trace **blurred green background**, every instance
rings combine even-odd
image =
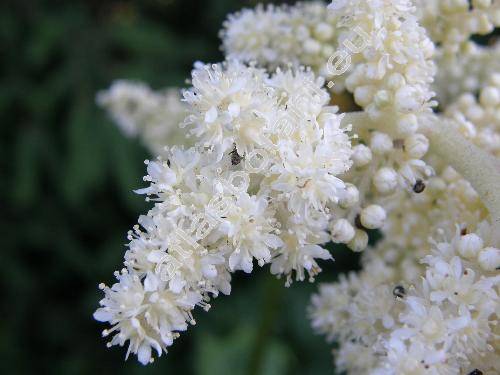
[[[186,374],[318,374],[333,373],[331,346],[312,332],[305,310],[316,285],[295,282],[290,289],[269,275],[268,268],[260,269],[250,277],[241,273],[235,274],[232,295],[215,300],[210,313],[196,312],[197,326],[182,335],[167,354],[148,367],[139,366],[135,358],[124,361],[126,348],[107,349],[100,334],[105,325],[93,321],[92,315],[102,294],[96,287],[99,282],[113,283],[112,272],[121,267],[127,231],[149,206],[131,191],[143,186],[142,179],[147,151],[135,140],[125,139],[95,103],[95,93],[118,78],[143,80],[156,88],[184,84],[194,61],[216,62],[222,60],[218,31],[226,15],[245,6],[255,6],[255,1],[215,0],[76,1],[2,0],[0,7],[0,110],[1,122],[0,195],[1,261],[0,374],[90,374],[94,373],[165,374],[176,370]],[[354,268],[358,259],[344,249],[335,249],[336,263],[324,264],[324,271],[317,281],[332,281],[341,272]]]

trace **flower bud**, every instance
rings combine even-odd
[[[417,159],[421,159],[427,152],[429,148],[429,142],[427,138],[422,134],[415,134],[405,139],[405,151],[410,158]]]
[[[383,108],[387,106],[390,102],[391,98],[389,92],[386,90],[379,90],[374,96],[374,101],[375,105],[379,108]]]
[[[350,224],[348,220],[344,219],[339,219],[334,221],[331,227],[331,235],[333,243],[349,243],[353,239],[355,235],[355,231],[354,227]]]
[[[297,39],[303,41],[307,39],[310,35],[310,33],[309,28],[304,25],[299,25],[296,32]]]
[[[374,86],[366,85],[365,86],[361,86],[357,87],[354,91],[354,96],[355,102],[359,105],[363,107],[365,107],[372,102],[375,91],[375,90]]]
[[[436,322],[432,319],[427,319],[429,320],[426,320],[422,327],[422,332],[425,336],[430,337],[434,336],[437,332],[438,333],[440,328]]]
[[[403,86],[397,90],[395,94],[395,105],[397,109],[401,112],[406,113],[413,112],[419,109],[422,104],[422,101],[420,97],[420,93],[414,87],[410,86]]]
[[[479,236],[474,233],[472,233],[461,236],[458,242],[457,247],[459,254],[465,258],[471,258],[476,257],[479,252],[483,247],[483,240]]]
[[[486,87],[481,91],[480,98],[480,104],[486,107],[493,107],[497,106],[500,102],[500,94],[499,90],[495,87]]]
[[[373,181],[375,187],[377,191],[383,194],[387,194],[392,192],[396,187],[398,183],[397,178],[398,177],[396,172],[393,168],[383,167],[376,172],[374,176]]]
[[[500,86],[500,73],[493,73],[489,78],[490,83],[495,86],[497,87]]]
[[[319,53],[319,52],[321,49],[321,44],[317,41],[313,39],[307,39],[304,43],[304,50],[306,53],[315,54]]]
[[[397,128],[400,134],[403,135],[408,135],[412,134],[416,132],[418,128],[418,124],[417,117],[413,114],[407,114],[402,116],[401,117],[397,123]]]
[[[368,237],[367,233],[363,230],[356,229],[355,232],[354,238],[349,242],[347,246],[353,251],[356,252],[360,252],[364,250],[367,247],[368,243]]]
[[[395,90],[405,85],[405,79],[402,74],[398,73],[393,73],[389,76],[387,84],[389,88]]]
[[[493,24],[490,20],[487,14],[479,14],[476,20],[476,23],[477,33],[481,34],[485,34],[489,33],[494,30],[494,26]]]
[[[481,250],[478,256],[478,261],[480,265],[484,270],[489,271],[493,271],[500,268],[500,249],[492,247],[488,247]]]
[[[362,226],[368,229],[377,229],[382,227],[385,221],[386,217],[386,212],[381,206],[377,205],[370,205],[362,210],[361,213],[360,218]]]
[[[446,183],[451,183],[455,181],[460,178],[460,175],[451,167],[449,166],[445,168],[441,175],[442,175],[442,177]]]
[[[387,153],[391,151],[393,147],[393,143],[391,137],[388,135],[384,133],[378,132],[374,132],[372,135],[371,140],[370,147],[372,151],[376,154],[383,154]]]
[[[470,93],[464,93],[458,98],[457,102],[461,109],[463,110],[472,105],[474,105],[476,100],[474,95]]]
[[[322,22],[318,24],[317,24],[314,29],[314,34],[319,40],[324,41],[328,40],[329,39],[333,36],[334,30],[332,26],[326,23]]]
[[[359,191],[356,187],[355,185],[347,183],[346,188],[344,192],[344,195],[340,198],[339,202],[339,206],[343,208],[346,208],[351,207],[359,201]]]
[[[361,144],[360,144],[353,147],[353,151],[352,158],[355,167],[362,167],[370,163],[372,159],[372,153],[370,149],[370,148],[365,145]]]

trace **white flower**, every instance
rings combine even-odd
[[[416,374],[451,375],[457,373],[458,368],[446,362],[445,357],[445,353],[441,350],[436,350],[433,347],[425,346],[422,342],[416,341],[407,346],[404,341],[393,337],[387,344],[388,348],[387,358],[383,361],[381,366],[374,371],[375,374],[389,374],[393,375],[402,374]]]
[[[375,173],[373,182],[375,187],[377,191],[383,194],[388,194],[394,191],[397,186],[398,181],[397,179],[398,177],[396,172],[393,168],[383,167]]]
[[[366,146],[362,144],[360,144],[353,147],[353,154],[352,158],[354,163],[354,166],[359,168],[369,164],[372,159],[372,153],[369,147]]]
[[[420,134],[413,134],[405,139],[404,143],[405,151],[411,159],[419,159],[425,156],[429,148],[429,141],[424,135]]]
[[[368,237],[367,233],[363,230],[356,229],[355,234],[352,240],[348,243],[347,244],[349,248],[355,252],[360,252],[364,250],[367,247],[369,238]]]
[[[126,271],[116,274],[118,282],[110,288],[102,285],[106,297],[100,302],[101,306],[94,314],[94,318],[103,322],[108,322],[113,325],[112,329],[103,331],[103,336],[107,336],[115,331],[119,332],[114,335],[109,345],[118,345],[122,346],[129,340],[127,355],[131,353],[137,354],[140,362],[146,364],[152,361],[151,352],[152,347],[157,351],[158,356],[170,346],[178,335],[176,331],[184,331],[187,327],[187,322],[194,322],[190,312],[201,299],[201,295],[191,292],[186,292],[182,294],[175,294],[165,291],[160,293],[156,292],[147,292],[144,288],[137,275],[132,275]]]
[[[442,135],[434,118],[464,138],[466,156],[478,147],[494,157],[500,156],[500,76],[498,72],[498,47],[480,47],[468,40],[472,34],[487,34],[500,24],[499,1],[336,0],[330,5],[314,2],[278,7],[259,7],[229,16],[221,33],[227,60],[219,64],[194,64],[190,88],[184,91],[182,103],[175,91],[155,92],[142,84],[119,81],[97,98],[127,135],[139,135],[158,158],[147,162],[146,187],[136,191],[154,204],[129,232],[123,270],[115,274],[117,281],[111,288],[101,285],[105,295],[93,317],[113,326],[102,334],[114,334],[107,346],[128,344],[143,365],[153,361],[154,351],[159,357],[188,324],[194,324],[192,310],[197,306],[209,311],[211,298],[231,292],[231,273],[240,270],[251,273],[255,259],[260,266],[271,264],[270,271],[289,286],[293,280],[313,280],[321,270],[318,259],[329,260],[335,256],[322,246],[327,242],[343,243],[358,253],[368,248],[368,230],[379,229],[383,239],[361,256],[362,271],[340,276],[339,282],[321,286],[318,294],[313,296],[309,312],[314,329],[339,342],[335,361],[340,370],[358,374],[449,374],[481,372],[488,375],[499,373],[498,330],[500,256],[493,184],[484,189],[482,177],[488,174],[472,156],[470,162],[480,170],[471,178],[469,160],[447,165],[441,150],[435,150]],[[351,97],[363,111],[342,115],[336,105],[340,93]],[[439,92],[441,114],[433,113],[433,88]],[[336,79],[328,84],[332,97],[324,87],[325,80]],[[340,55],[345,65],[332,63]],[[485,165],[495,166],[485,155]]]
[[[177,144],[190,145],[189,141],[179,126],[187,114],[187,106],[181,102],[180,94],[178,89],[172,88],[160,91],[153,91],[147,85],[137,82],[118,80],[107,90],[99,92],[97,96],[97,103],[106,109],[125,135],[131,137],[140,136],[142,141],[154,155],[163,154],[165,146],[172,146]]]
[[[429,30],[431,36],[435,42],[440,42],[446,54],[452,54],[458,53],[462,43],[465,43],[472,34],[487,34],[500,25],[500,6],[497,1],[473,1],[471,5],[466,1],[451,1],[447,0],[443,1],[433,0],[417,0],[418,7],[422,24]]]
[[[147,214],[139,217],[138,223],[128,235],[129,242],[124,264],[127,268],[112,289],[105,288],[105,296],[95,318],[114,325],[111,345],[130,342],[130,351],[138,355],[140,362],[144,364],[152,360],[152,348],[160,356],[192,319],[191,311],[197,305],[206,310],[210,309],[209,299],[231,292],[231,273],[240,270],[252,272],[254,258],[260,266],[271,262],[271,273],[286,277],[285,285],[290,285],[295,272],[295,280],[304,280],[307,272],[311,281],[321,271],[317,259],[331,260],[332,254],[320,246],[329,241],[328,224],[343,208],[357,204],[358,191],[353,185],[345,183],[338,177],[350,169],[352,150],[347,128],[341,125],[342,116],[336,114],[337,109],[329,106],[329,95],[322,88],[323,81],[307,69],[279,70],[272,76],[254,67],[233,61],[214,65],[197,65],[193,72],[193,87],[184,92],[189,114],[184,122],[196,138],[194,148],[168,147],[155,161],[146,161],[147,173],[143,180],[150,185],[136,191],[155,203]]]
[[[362,210],[360,216],[360,221],[363,226],[368,229],[377,229],[382,227],[386,218],[386,212],[381,206],[377,205],[370,205]]]
[[[468,41],[460,48],[460,53],[451,55],[440,48],[437,51],[436,61],[438,69],[434,86],[438,98],[441,105],[446,106],[455,101],[460,96],[465,93],[475,93],[489,81],[491,76],[500,71],[500,44],[497,40],[493,45],[487,47],[478,45],[472,41]]]
[[[342,219],[335,220],[332,224],[331,229],[332,241],[336,243],[348,243],[354,238],[355,234],[355,230],[348,220],[341,218]]]
[[[227,224],[227,235],[230,242],[235,248],[229,258],[229,266],[232,271],[241,269],[248,273],[253,269],[252,261],[254,257],[261,266],[267,263],[271,260],[271,251],[280,247],[283,244],[279,237],[275,234],[276,230],[272,216],[272,212],[268,212],[267,201],[263,197],[259,199],[243,194],[236,200],[237,211],[229,215],[226,220]]]
[[[314,276],[322,271],[314,259],[322,259],[324,260],[333,259],[329,251],[316,244],[310,244],[304,243],[288,230],[281,237],[283,244],[278,256],[272,260],[271,269],[271,273],[279,275],[283,274],[287,276],[286,286],[290,285],[292,281],[292,271],[295,271],[297,281],[303,281],[305,278],[305,270],[309,275],[309,281],[314,281]]]
[[[500,249],[495,248],[491,247],[487,247],[480,252],[478,256],[478,261],[482,268],[487,271],[492,271],[497,270],[500,266]]]
[[[447,116],[458,131],[477,145],[495,156],[500,156],[500,100],[497,99],[500,94],[500,74],[497,72],[489,76],[488,80],[481,91],[478,101],[471,93],[467,93],[460,96],[457,101],[448,106],[446,113]]]
[[[389,238],[364,255],[364,270],[358,275],[350,275],[349,279],[342,278],[337,284],[321,285],[319,294],[313,297],[310,310],[313,328],[327,335],[328,340],[335,336],[341,343],[336,362],[344,369],[352,369],[361,373],[392,374],[452,374],[461,373],[472,367],[484,369],[486,374],[498,360],[498,353],[494,353],[493,343],[496,338],[496,313],[500,307],[500,300],[497,292],[500,280],[497,275],[481,274],[481,267],[476,259],[462,256],[460,251],[465,235],[465,244],[471,239],[481,238],[485,243],[489,241],[490,227],[485,223],[480,225],[477,232],[464,235],[459,229],[447,242],[431,242],[432,248],[422,260],[426,270],[420,269],[421,282],[411,285],[417,279],[408,272],[407,263],[417,262],[413,250],[404,254],[392,252]],[[371,348],[372,356],[363,359],[372,366],[367,368],[357,363],[357,358],[349,353],[353,346],[361,347]],[[478,364],[477,358],[491,357],[490,361]]]
[[[457,245],[457,249],[460,255],[465,258],[474,258],[483,247],[483,240],[479,236],[474,233],[470,233],[465,235],[460,238]]]
[[[393,147],[393,143],[392,140],[389,135],[386,134],[381,132],[374,132],[372,135],[370,142],[370,147],[372,151],[373,152],[377,154],[385,154],[391,151]]]
[[[262,65],[266,65],[273,69],[279,66],[287,66],[290,62],[294,65],[305,65],[313,67],[317,71],[324,68],[325,62],[333,52],[333,45],[336,39],[335,13],[328,11],[325,5],[320,2],[305,2],[290,6],[275,7],[271,4],[267,7],[259,6],[252,10],[246,9],[229,16],[221,33],[224,49],[226,56],[244,61],[256,61]]]
[[[185,125],[192,125],[191,133],[199,139],[198,144],[207,147],[217,147],[218,152],[223,153],[235,145],[240,156],[250,151],[259,143],[259,137],[263,130],[266,123],[265,119],[260,115],[273,107],[274,103],[268,87],[264,85],[265,73],[261,70],[246,66],[234,60],[224,64],[202,65],[196,66],[192,73],[192,88],[183,92],[184,99],[190,106],[190,113],[185,121]]]

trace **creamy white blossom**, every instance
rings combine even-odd
[[[190,143],[185,134],[179,127],[187,112],[187,106],[181,100],[179,89],[171,88],[159,91],[154,91],[143,83],[131,81],[117,80],[109,89],[99,92],[97,99],[98,104],[106,109],[111,117],[126,136],[131,137],[139,136],[141,140],[154,155],[162,154],[165,147],[180,144],[188,145]]]
[[[478,95],[478,99],[471,93],[465,93],[458,97],[457,101],[450,104],[446,109],[446,116],[451,119],[454,126],[459,132],[478,146],[496,156],[500,158],[500,69],[495,73],[490,75],[488,80],[484,84]]]
[[[443,49],[446,54],[454,54],[459,53],[463,44],[468,42],[472,34],[487,34],[492,32],[494,28],[500,26],[500,2],[496,0],[416,0],[419,12],[419,17],[423,25],[428,31],[434,42],[440,43]]]
[[[323,81],[306,69],[278,70],[272,76],[260,69],[234,61],[209,65],[197,64],[192,73],[192,87],[183,93],[188,106],[188,113],[182,124],[195,138],[194,147],[187,149],[175,146],[168,148],[155,161],[146,161],[148,175],[143,179],[151,185],[137,191],[155,203],[149,212],[139,218],[139,224],[130,232],[124,272],[117,274],[118,281],[111,288],[103,287],[106,295],[95,315],[96,319],[110,323],[114,327],[104,333],[116,333],[109,345],[129,343],[129,352],[135,353],[143,364],[151,361],[153,348],[159,356],[187,326],[194,323],[192,311],[196,305],[209,310],[209,300],[221,293],[230,294],[230,273],[239,270],[251,272],[255,261],[259,266],[270,263],[272,274],[286,277],[286,286],[294,279],[304,280],[307,273],[311,281],[320,270],[317,259],[331,259],[332,255],[320,245],[329,241],[328,227],[335,214],[331,209],[341,201],[355,203],[357,191],[337,177],[350,169],[352,150],[347,128],[341,125],[342,116],[336,113],[337,108],[328,106],[329,96],[322,86]]]
[[[492,74],[500,72],[500,44],[497,40],[492,46],[482,46],[468,40],[460,49],[460,53],[451,55],[445,53],[438,47],[436,54],[437,75],[433,86],[438,98],[440,105],[445,106],[456,100],[458,96],[467,93],[475,93],[489,81]]]
[[[480,47],[470,36],[490,34],[500,23],[500,3],[495,0],[335,0],[330,4],[311,2],[245,9],[228,17],[220,34],[227,60],[219,64],[195,63],[188,89],[180,95],[173,91],[155,92],[143,84],[120,81],[98,96],[98,103],[105,107],[126,135],[139,135],[155,157],[147,161],[146,187],[136,191],[154,204],[129,233],[123,271],[115,272],[116,282],[110,287],[100,285],[105,295],[93,317],[112,326],[102,334],[112,337],[107,346],[128,344],[127,356],[133,352],[144,365],[161,355],[190,324],[195,324],[192,313],[196,305],[208,311],[211,298],[231,293],[231,274],[236,271],[252,272],[255,266],[270,264],[270,272],[290,285],[293,280],[313,280],[321,270],[321,261],[336,257],[323,246],[330,241],[343,244],[358,253],[368,248],[370,230],[379,230],[383,238],[361,255],[362,270],[339,276],[338,282],[320,285],[308,308],[313,328],[339,344],[334,352],[337,369],[354,374],[470,374],[500,374],[499,318],[500,262],[500,94],[499,43]],[[348,98],[361,111],[340,113],[339,98]]]
[[[312,2],[300,2],[293,6],[277,6],[269,5],[265,7],[260,5],[253,9],[245,9],[228,17],[220,34],[223,41],[223,47],[227,57],[244,61],[254,61],[273,69],[279,66],[283,67],[290,63],[297,65],[307,65],[318,71],[325,71],[325,62],[334,51],[337,37],[336,26],[337,14],[328,11],[324,3],[317,1]]]
[[[464,242],[475,241],[472,246],[484,248],[478,240],[480,233],[488,237],[489,224],[483,223],[478,228],[478,233],[462,235],[459,229],[449,242],[434,242],[428,255],[423,256],[422,279],[412,278],[405,261],[394,259],[389,248],[376,248],[377,254],[365,258],[364,268],[360,275],[351,274],[336,284],[320,285],[319,294],[313,296],[311,308],[312,325],[316,330],[340,341],[341,346],[336,353],[336,362],[339,368],[349,370],[357,374],[448,374],[465,373],[465,369],[478,368],[484,373],[497,373],[500,356],[496,344],[497,314],[500,308],[498,290],[500,279],[493,270],[487,271],[480,267],[478,257],[462,257],[460,250]],[[362,360],[351,354],[352,346],[372,348],[368,353],[361,350]],[[478,359],[486,356],[497,359],[482,364]],[[499,249],[487,248],[491,252]]]
[[[411,191],[430,177],[434,171],[422,160],[428,149],[428,140],[419,130],[420,116],[428,113],[435,104],[431,85],[435,74],[434,55],[434,46],[418,22],[415,8],[408,0],[390,1],[360,1],[334,1],[329,8],[319,3],[299,3],[295,6],[259,8],[238,13],[229,17],[222,34],[224,49],[228,55],[244,61],[254,61],[265,67],[285,66],[289,63],[310,65],[316,72],[336,84],[331,89],[338,93],[346,89],[354,95],[354,100],[375,120],[372,127],[356,130],[357,139],[352,157],[354,165],[346,178],[355,186],[364,188],[359,194],[358,203],[349,211],[359,213],[368,203],[365,198],[373,186],[382,197],[402,188]],[[301,32],[294,32],[297,22],[310,31],[312,9],[323,18],[321,22],[322,28],[334,30],[329,35],[331,39],[317,42],[320,47],[313,55],[303,53]],[[346,213],[346,218],[353,224],[356,213]],[[364,243],[364,236],[359,233],[356,248]],[[264,52],[268,50],[281,51],[272,56]],[[338,75],[339,64],[346,67]],[[316,33],[307,31],[313,38]],[[279,46],[273,46],[279,41]]]

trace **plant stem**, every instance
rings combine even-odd
[[[467,179],[478,193],[490,213],[491,221],[493,228],[493,233],[497,236],[496,241],[498,241],[500,236],[500,160],[489,154],[466,139],[449,124],[442,121],[438,124],[434,124],[428,127],[425,133],[429,139],[434,152],[449,164],[466,179]]]
[[[265,289],[264,303],[265,309],[262,316],[255,341],[251,357],[248,373],[250,375],[256,375],[261,373],[266,351],[268,347],[268,340],[272,330],[273,324],[279,312],[281,298],[279,297],[283,292],[283,286],[280,281],[268,275],[264,285]]]

